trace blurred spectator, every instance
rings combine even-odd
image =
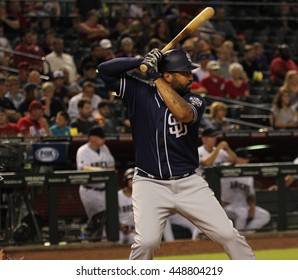
[[[2,1],[0,7],[0,19],[4,27],[4,33],[9,39],[12,43],[18,36],[20,30],[23,29],[27,28],[27,18],[22,12],[20,1]],[[5,6],[5,2],[7,3],[7,7]]]
[[[206,88],[207,92],[208,95],[220,97],[226,97],[225,80],[219,73],[220,66],[218,61],[209,61],[207,65],[207,69],[210,75],[202,79],[201,83],[204,88]]]
[[[101,13],[103,7],[102,6],[102,1],[100,0],[87,0],[89,1],[83,0],[75,0],[75,6],[77,10],[77,11],[81,18],[86,18],[89,11],[91,10],[95,10]]]
[[[225,6],[218,6],[215,10],[215,14],[212,22],[214,27],[215,31],[220,32],[223,34],[224,34],[225,39],[229,39],[230,40],[235,41],[236,37],[236,31],[232,23],[228,20],[227,21],[225,17],[226,15],[226,10]]]
[[[46,55],[50,53],[54,50],[54,43],[56,36],[54,30],[50,29],[46,31],[45,32],[43,38],[42,49],[44,50],[45,54]]]
[[[210,119],[212,126],[215,130],[222,131],[227,131],[235,128],[235,126],[230,123],[230,122],[226,120],[227,109],[227,105],[225,103],[217,101],[215,101],[211,103],[210,108]]]
[[[47,71],[44,71],[47,73],[63,69],[61,68],[66,68],[69,74],[69,82],[72,83],[76,81],[78,77],[76,63],[75,65],[74,59],[72,55],[65,52],[64,51],[64,40],[61,38],[56,37],[53,46],[53,51],[47,55],[45,57],[47,62],[44,66]],[[49,66],[46,64],[49,63]],[[50,67],[50,69],[47,68]]]
[[[194,38],[194,41],[196,49],[197,56],[200,56],[201,53],[209,52],[211,57],[210,59],[212,60],[216,59],[212,56],[211,51],[210,42],[208,40],[201,38]]]
[[[96,120],[92,117],[92,113],[93,109],[90,100],[85,99],[81,99],[78,103],[77,105],[79,113],[77,118],[73,119],[71,122],[71,128],[76,128],[76,133],[79,135],[88,135],[89,130],[94,126],[98,126],[98,124]]]
[[[121,39],[120,44],[118,51],[117,53],[116,51],[116,57],[135,57],[141,54],[138,54],[134,47],[134,43],[132,39],[129,37],[125,37]]]
[[[183,43],[182,42],[181,49],[188,53],[191,58],[192,61],[196,61],[197,60],[197,56],[195,42],[195,38],[190,38],[186,39]]]
[[[10,100],[6,97],[4,96],[7,94],[8,90],[8,82],[6,78],[0,78],[0,107],[4,108],[9,119],[11,121],[15,122],[21,117],[19,113],[15,107],[12,101]]]
[[[35,100],[30,103],[29,108],[29,115],[24,117],[20,118],[17,124],[20,130],[25,137],[28,136],[36,137],[45,136],[49,135],[48,130],[49,132],[46,122],[43,121],[43,105],[37,100]]]
[[[52,0],[54,1],[48,1],[45,3],[44,4],[43,9],[48,16],[50,16],[59,17],[61,14],[61,10],[60,3],[56,0]]]
[[[271,63],[270,64],[270,80],[273,86],[279,86],[282,84],[286,74],[289,70],[298,70],[298,68],[295,62],[291,57],[291,52],[287,44],[282,44],[277,46],[276,53],[276,57],[272,59]]]
[[[51,134],[54,136],[70,136],[70,125],[69,127],[70,120],[69,116],[67,112],[68,111],[59,111],[56,115],[55,119],[55,123],[51,126],[50,127]]]
[[[261,69],[256,59],[256,54],[253,45],[248,45],[248,44],[244,46],[244,55],[242,60],[240,60],[240,63],[243,67],[245,72],[246,72],[249,82],[252,83],[254,82],[254,80],[259,81],[260,81],[263,79],[263,75],[262,74]]]
[[[298,126],[298,114],[295,110],[291,108],[290,97],[291,99],[290,93],[286,91],[279,91],[275,99],[276,104],[273,104],[272,113],[271,117],[270,115],[270,119],[271,125],[275,128],[287,128],[285,129],[293,128],[297,128]]]
[[[77,30],[80,41],[84,44],[88,41],[95,41],[100,40],[104,38],[107,38],[110,34],[109,29],[108,29],[102,24],[98,24],[99,16],[98,11],[94,10],[90,10],[87,14],[87,15],[86,19],[80,22],[77,27]]]
[[[98,76],[96,70],[97,66],[92,63],[88,63],[84,66],[83,70],[83,74],[81,78],[78,82],[78,84],[81,88],[85,82],[91,82],[94,86],[96,96],[97,94],[100,98],[105,99],[110,99],[110,92],[107,87],[105,82],[100,78]]]
[[[65,108],[63,104],[59,98],[55,97],[54,96],[54,84],[51,82],[44,82],[41,87],[43,95],[41,102],[44,108],[44,116],[50,125],[54,123],[55,118],[58,112],[61,111],[65,110]]]
[[[100,126],[101,126],[106,134],[117,134],[118,132],[118,128],[119,124],[117,122],[113,117],[110,105],[111,104],[107,101],[100,101],[102,102],[98,103],[98,110],[94,111],[93,112],[93,116],[97,121],[99,125]]]
[[[30,71],[29,67],[29,63],[26,61],[21,61],[17,66],[19,72],[18,73],[18,78],[20,82],[20,86],[23,87],[28,81],[28,76]]]
[[[76,118],[78,117],[79,113],[78,108],[78,104],[81,99],[86,99],[90,100],[92,106],[91,106],[93,110],[97,109],[98,103],[102,101],[102,100],[99,96],[95,94],[95,91],[93,83],[89,82],[85,82],[82,86],[82,92],[76,95],[71,98],[69,103],[68,112],[70,116],[71,119]]]
[[[244,101],[245,101],[247,97],[248,97],[250,92],[249,89],[247,82],[247,76],[241,64],[237,62],[235,62],[229,65],[229,71],[230,77],[226,80],[225,84],[225,88],[227,96],[228,97],[234,99],[240,99]]]
[[[237,62],[238,59],[237,58],[236,52],[234,51],[233,42],[231,41],[226,41],[219,47],[221,48],[218,48],[216,56],[217,56],[219,64],[220,64],[220,75],[226,79],[230,77],[229,68],[232,62]]]
[[[111,23],[110,26],[110,34],[109,39],[114,42],[118,42],[122,38],[128,27],[129,22],[128,18],[120,16],[118,17],[116,17],[112,18],[113,23],[115,20],[115,22],[111,27]],[[123,11],[119,11],[119,13],[125,13],[125,11],[121,10]],[[124,6],[129,5],[127,4],[123,4]],[[113,5],[113,7],[111,8],[113,8],[117,5]],[[121,7],[123,5],[119,5],[120,8]],[[113,11],[112,12],[113,14]]]
[[[213,56],[217,61],[218,59],[218,53],[222,46],[224,42],[225,38],[223,34],[217,32],[217,33],[214,34],[210,36],[210,50]]]
[[[41,87],[42,81],[40,72],[36,70],[31,70],[28,74],[27,82],[29,83],[33,83],[37,85],[38,91],[38,99],[40,100],[42,98],[42,94]]]
[[[64,81],[64,72],[60,70],[57,70],[53,72],[52,77],[52,82],[54,85],[54,97],[59,98],[66,109],[68,108],[70,97],[68,88],[65,86]]]
[[[14,75],[10,75],[7,79],[8,91],[5,95],[5,97],[9,99],[14,105],[15,108],[18,109],[20,104],[23,100],[24,98],[23,93],[20,87],[20,83],[18,77]]]
[[[0,24],[0,47],[9,50],[7,51],[11,51],[12,49],[11,44],[7,37],[6,35],[5,37],[3,30],[3,25],[1,21]],[[12,56],[8,53],[0,51],[0,63],[4,66],[9,66],[11,57]]]
[[[211,59],[211,55],[210,51],[205,51],[207,52],[201,52],[198,56],[198,62],[200,65],[200,67],[196,69],[192,70],[192,71],[194,78],[195,81],[201,82],[203,78],[208,77],[209,75],[209,70],[208,72],[207,65],[208,63]]]
[[[80,67],[79,68],[80,74],[82,74],[82,70],[84,69],[85,65],[90,63],[96,65],[96,68],[102,61],[102,56],[101,47],[99,43],[100,42],[94,42],[91,46],[90,52],[89,52],[84,56],[83,57],[80,63]]]
[[[143,5],[144,4],[138,3],[132,3],[134,4],[129,4],[129,16],[132,18],[141,18],[144,12]]]
[[[18,111],[22,114],[20,115],[24,116],[29,114],[29,109],[30,103],[34,100],[38,100],[38,94],[39,96],[38,89],[38,85],[34,83],[27,83],[24,87],[24,98],[22,102],[20,104],[18,108]]]
[[[191,85],[191,92],[201,95],[202,94],[207,94],[207,92],[206,88],[205,88],[201,85],[202,84],[196,81],[193,81]]]
[[[7,116],[6,111],[3,107],[0,107],[0,137],[7,136],[22,136],[22,134],[16,124],[9,121]]]
[[[14,48],[15,51],[24,53],[24,55],[22,55],[14,54],[14,66],[18,66],[20,62],[25,61],[29,62],[29,68],[36,69],[37,69],[42,72],[43,72],[43,63],[42,59],[45,55],[44,51],[42,50],[40,46],[36,45],[33,40],[35,38],[33,37],[34,33],[32,29],[26,29],[21,32],[19,44]],[[34,58],[29,57],[32,55]]]
[[[153,32],[150,39],[158,39],[163,43],[168,45],[169,39],[171,36],[170,30],[170,26],[167,20],[163,18],[161,18],[154,22],[154,25]]]
[[[102,39],[99,43],[101,50],[101,58],[99,63],[101,63],[105,61],[109,60],[115,57],[115,54],[113,49],[112,42],[108,39]]]
[[[264,45],[260,42],[254,42],[253,45],[255,51],[256,59],[256,60],[260,67],[260,70],[265,70],[265,71],[269,70],[269,59],[264,50]]]
[[[132,38],[137,53],[143,54],[145,47],[146,49],[147,44],[150,39],[150,34],[144,34],[143,26],[141,20],[142,19],[134,19],[134,20],[130,22],[127,29],[123,32],[121,38],[128,37]]]
[[[286,91],[290,94],[291,98],[291,99],[290,103],[292,108],[296,111],[298,111],[298,71],[294,70],[289,70],[286,74],[284,81],[282,85],[279,89],[279,91]],[[274,98],[273,103],[276,103],[275,97],[276,99],[278,95],[277,93]]]

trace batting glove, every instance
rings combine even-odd
[[[162,74],[158,72],[158,68],[157,66],[158,62],[162,59],[163,55],[161,51],[159,49],[155,48],[154,48],[145,56],[143,61],[142,64],[145,64],[147,67],[147,75],[154,80],[155,80],[163,75]]]

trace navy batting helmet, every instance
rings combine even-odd
[[[133,169],[135,168],[131,168],[127,169],[124,173],[123,177],[123,181],[125,186],[127,185],[127,182],[128,180],[133,178],[135,170]]]
[[[191,59],[189,55],[189,54],[182,50],[178,49],[173,49],[166,52],[165,53],[161,61],[159,62],[158,67],[159,72],[163,73],[164,72],[178,72],[189,71],[197,68],[201,66],[200,65],[192,63]]]

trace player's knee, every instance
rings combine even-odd
[[[264,211],[263,216],[263,225],[266,225],[271,220],[271,216],[269,212],[268,211]]]

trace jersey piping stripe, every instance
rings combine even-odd
[[[158,129],[156,129],[156,145],[157,153],[158,161],[158,165],[160,176],[162,179],[161,165],[159,152],[158,145]]]
[[[191,123],[192,124],[196,122],[198,117],[198,115],[197,111],[193,105],[189,103],[190,107],[191,106],[194,113],[193,120]]]
[[[168,153],[167,144],[166,129],[167,123],[167,119],[166,117],[169,110],[170,109],[166,109],[165,113],[164,122],[164,140],[165,146],[166,158],[169,171],[170,175],[171,178],[172,174],[172,173],[169,160]]]
[[[154,97],[156,101],[159,108],[160,108],[160,104],[158,100],[156,94],[155,97]]]
[[[120,98],[124,98],[124,94],[126,81],[124,77],[124,75],[121,75],[120,83],[119,96]]]

